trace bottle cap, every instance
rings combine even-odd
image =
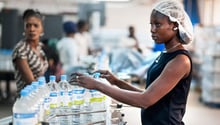
[[[93,74],[94,79],[95,78],[99,78],[101,74],[98,72],[97,72]]]
[[[67,76],[65,75],[61,75],[61,80],[66,80],[67,78]]]
[[[55,81],[56,77],[57,76],[51,75],[50,76],[50,81]]]
[[[23,96],[27,96],[28,95],[28,91],[24,89],[22,91],[21,89],[20,95]]]
[[[38,80],[39,84],[40,85],[44,85],[45,82],[41,79]]]
[[[46,82],[46,80],[44,76],[40,76],[38,79],[38,81],[40,80],[44,80],[42,81]]]
[[[32,82],[31,86],[35,89],[37,89],[37,88],[39,84],[38,82]]]

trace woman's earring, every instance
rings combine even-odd
[[[40,37],[44,36],[44,33],[42,33],[41,32]]]
[[[179,27],[174,27],[173,29],[175,32],[178,28]]]

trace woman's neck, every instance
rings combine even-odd
[[[183,47],[180,41],[177,40],[173,41],[175,40],[168,42],[170,43],[165,44],[165,48],[166,48],[165,52],[172,52],[177,50],[181,48],[183,48]]]
[[[39,44],[39,40],[26,40],[27,42],[31,47],[31,48],[35,48],[36,49]]]
[[[180,43],[178,43],[172,46],[173,47],[168,48],[164,51],[169,52],[175,51],[178,47],[179,49],[179,46],[182,44]]]

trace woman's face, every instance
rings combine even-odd
[[[39,41],[40,37],[40,36],[43,32],[43,28],[41,19],[38,18],[34,16],[32,16],[28,17],[26,20],[25,18],[24,25],[25,35],[27,40],[34,41]]]
[[[175,31],[172,29],[176,26],[174,26],[174,23],[170,22],[168,17],[162,14],[157,11],[153,10],[151,14],[150,21],[151,27],[151,31],[152,39],[157,43],[165,43],[172,40],[176,35],[176,31]]]

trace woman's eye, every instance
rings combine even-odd
[[[150,23],[151,27],[159,28],[161,25],[160,23],[152,23],[154,24]]]
[[[31,25],[30,24],[26,24],[26,28],[30,27]]]
[[[157,23],[154,25],[158,28],[162,25],[159,23]]]
[[[39,24],[34,24],[34,28],[35,26],[37,29],[38,25]]]

